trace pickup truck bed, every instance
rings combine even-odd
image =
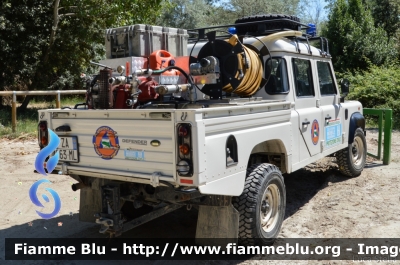
[[[188,104],[181,105],[179,109],[172,109],[170,105],[160,104],[153,109],[103,110],[64,109],[40,111],[43,120],[47,120],[49,128],[53,129],[61,138],[73,136],[77,138],[79,162],[71,162],[61,159],[59,165],[56,169],[61,170],[66,174],[81,175],[140,183],[150,183],[154,174],[158,174],[159,180],[169,182],[174,185],[201,186],[236,173],[245,172],[248,160],[240,157],[238,163],[234,168],[227,171],[224,162],[219,170],[218,161],[225,162],[225,143],[228,136],[232,134],[236,135],[240,151],[243,156],[248,158],[255,141],[263,141],[256,137],[251,137],[252,134],[256,135],[271,126],[285,127],[285,122],[289,122],[291,117],[290,102],[279,100],[260,100],[238,99],[216,104],[211,101],[198,102],[192,105]],[[192,179],[193,183],[188,184],[180,182],[180,178],[176,171],[177,159],[176,126],[180,123],[190,123],[192,130],[192,144],[194,170]],[[101,151],[95,147],[95,143],[99,141],[106,130],[110,133],[109,141],[111,145],[109,150]],[[159,145],[151,145],[152,140],[159,141]],[[66,125],[71,131],[61,131]],[[264,139],[270,138],[266,132]],[[112,155],[101,154],[108,151]]]

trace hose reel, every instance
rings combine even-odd
[[[259,58],[258,51],[252,47],[247,47],[241,43],[236,35],[233,35],[228,41],[215,39],[209,37],[209,42],[204,45],[199,52],[197,59],[197,63],[192,63],[190,66],[192,75],[198,74],[208,68],[210,68],[208,62],[212,62],[212,58],[217,58],[218,61],[216,70],[219,70],[219,77],[214,84],[206,83],[201,90],[205,94],[210,96],[211,99],[218,99],[222,98],[222,91],[229,93],[234,93],[240,96],[247,97],[251,96],[257,92],[264,84],[263,73],[263,64],[261,59]]]

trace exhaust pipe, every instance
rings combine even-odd
[[[74,185],[73,183],[71,187],[73,191],[77,191],[78,190],[86,187],[86,185],[84,183],[80,182],[75,184]]]

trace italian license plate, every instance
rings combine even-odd
[[[79,158],[78,145],[77,137],[74,136],[70,137],[63,136],[59,136],[60,140],[60,143],[57,150],[59,151],[59,161],[74,162],[79,162]]]

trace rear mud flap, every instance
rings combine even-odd
[[[201,205],[199,207],[199,211],[196,232],[196,243],[202,245],[209,245],[215,243],[219,245],[229,243],[237,243],[238,234],[239,228],[239,213],[232,205],[226,206],[207,206]],[[214,239],[216,240],[209,240]]]

